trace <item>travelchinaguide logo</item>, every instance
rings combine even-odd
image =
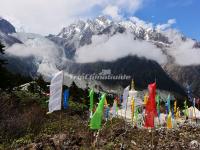
[[[88,74],[84,73],[80,75],[76,75],[70,76],[71,78],[76,79],[92,80],[130,80],[131,78],[131,76],[130,75],[122,74],[112,74],[111,69],[102,69],[102,71],[98,73],[96,73]]]

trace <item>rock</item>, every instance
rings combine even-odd
[[[199,141],[194,140],[190,142],[189,145],[190,149],[195,149],[200,148],[200,143],[197,142]]]
[[[54,147],[55,145],[56,149],[58,149],[59,150],[61,145],[62,145],[64,140],[66,139],[67,135],[65,134],[57,134],[59,135],[54,135],[53,138],[50,139],[51,142],[52,140]]]
[[[135,145],[137,145],[135,141],[131,140],[131,143]]]

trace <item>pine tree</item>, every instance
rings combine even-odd
[[[0,57],[1,59],[1,55],[4,54],[5,49],[4,51],[4,45],[0,43]],[[0,59],[0,70],[2,68],[5,63],[5,61],[6,60]]]
[[[6,72],[5,74],[6,70],[4,66],[5,64],[5,60],[1,59],[1,58],[4,53],[4,45],[0,43],[0,76],[1,74],[0,79],[0,88],[5,88],[6,84],[6,80],[5,76],[6,78]]]

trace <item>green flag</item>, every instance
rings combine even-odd
[[[135,113],[135,118],[137,123],[138,118],[139,110],[139,109],[137,106]]]
[[[158,95],[156,95],[156,100],[157,108],[158,118],[160,115],[160,96]]]
[[[92,112],[93,111],[94,103],[94,91],[91,89],[89,93],[90,101],[90,111]]]
[[[185,110],[184,111],[184,115],[187,117],[189,115],[188,110],[188,108],[186,100],[184,102],[184,106]]]
[[[90,125],[89,125],[91,129],[100,129],[101,128],[101,124],[103,115],[103,112],[105,100],[106,95],[104,93],[101,97],[101,99],[95,112],[90,121]]]

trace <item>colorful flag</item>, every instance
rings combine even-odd
[[[177,109],[177,101],[174,101],[174,113],[176,113]]]
[[[185,107],[184,114],[187,118],[189,114],[188,109],[188,108],[186,100],[184,102],[184,109]]]
[[[148,98],[148,94],[146,93],[144,97],[144,102],[143,102],[145,106],[147,104]]]
[[[113,103],[112,110],[112,117],[116,117],[117,109],[117,100],[115,99]]]
[[[174,108],[172,108],[171,115],[171,116],[174,120]]]
[[[170,111],[167,117],[167,128],[170,129],[172,128],[172,118],[171,113]]]
[[[104,105],[106,96],[104,93],[101,97],[101,99],[95,112],[90,121],[90,125],[89,125],[91,129],[100,129],[101,128],[101,124],[103,115]]]
[[[124,89],[123,96],[123,109],[125,109],[126,111],[127,107],[126,109],[127,105],[128,98],[129,90],[129,86],[128,86]]]
[[[193,98],[193,107],[195,107],[196,100],[197,99]]]
[[[120,95],[120,105],[123,101],[123,97],[124,96]]]
[[[168,112],[172,111],[171,110],[171,103],[170,105],[171,98],[169,93],[167,100]]]
[[[64,109],[68,109],[67,108],[69,105],[69,90],[67,88],[64,92],[64,102],[63,100]]]
[[[179,107],[177,107],[176,114],[176,119],[178,119],[180,117],[179,112],[180,114]]]
[[[169,110],[168,107],[168,103],[166,101],[165,106],[166,110],[166,114],[170,113],[167,111]]]
[[[105,109],[105,115],[106,121],[109,119],[110,107],[107,105]]]
[[[137,106],[135,113],[134,117],[135,115],[135,119],[136,125],[138,121],[139,109]]]
[[[89,108],[91,113],[93,113],[94,103],[94,92],[92,88],[89,93],[90,101],[90,108]]]
[[[134,98],[132,97],[131,103],[131,107],[132,117],[132,121],[134,117],[135,105]]]
[[[150,83],[148,87],[149,91],[149,97],[148,101],[146,105],[146,107],[145,114],[146,112],[145,121],[145,127],[149,127],[153,128],[154,126],[154,117],[157,116],[156,105],[155,97],[156,93],[156,83],[152,83],[151,85]]]
[[[61,110],[62,94],[63,81],[64,75],[63,71],[59,71],[61,72],[56,73],[52,79],[51,81],[50,88],[50,97],[48,106],[49,108],[49,113],[53,113],[52,112],[57,110]]]
[[[158,95],[156,95],[156,102],[157,106],[156,104],[157,108],[158,118],[160,115],[160,96]]]

